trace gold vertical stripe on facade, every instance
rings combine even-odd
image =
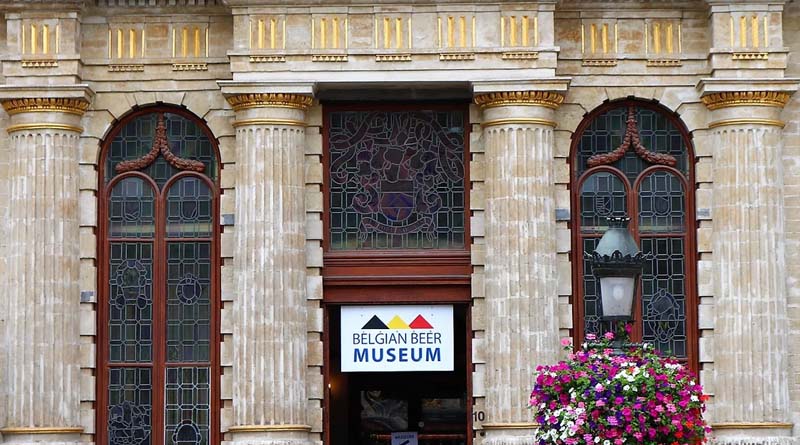
[[[333,49],[334,48],[338,48],[339,46],[339,19],[335,17],[334,17],[331,24],[332,30],[332,36],[331,41]]]
[[[660,52],[661,47],[660,34],[660,24],[656,22],[653,26],[653,50],[655,54],[659,54]]]
[[[205,29],[205,57],[207,58],[209,55],[209,25],[207,25]]]
[[[173,26],[172,33],[172,57],[174,58],[176,57],[177,47],[177,39],[176,34],[177,30]],[[252,35],[251,37],[251,48],[252,46]]]
[[[374,19],[374,27],[373,31],[374,37],[373,35],[374,47],[376,49],[378,49],[379,45],[379,36],[378,38],[379,32],[379,20],[377,16],[375,16]]]
[[[188,29],[185,25],[182,29],[181,39],[181,53],[182,57],[186,57],[188,53]]]
[[[465,47],[467,46],[467,42],[466,37],[467,29],[466,20],[464,16],[461,16],[459,20],[460,43],[460,47],[464,48]]]
[[[449,18],[448,16],[447,31],[447,35],[448,33],[447,40],[448,44],[446,45],[449,47],[453,47],[454,45],[454,17],[450,16]]]
[[[766,15],[763,17],[764,33],[764,47],[767,48],[770,46],[768,30],[768,14],[764,14]]]
[[[49,54],[49,43],[50,45],[49,38],[49,26],[45,24],[45,25],[42,26],[42,53],[45,54]]]
[[[538,16],[534,16],[534,45],[538,47],[539,45],[539,37],[538,20]]]
[[[516,46],[517,44],[517,29],[516,16],[510,16],[509,20],[510,24],[509,31],[510,35],[509,36],[509,42],[510,46]]]
[[[677,34],[678,40],[678,53],[682,53],[682,26],[680,22],[678,22],[678,36]]]
[[[596,52],[597,46],[596,38],[597,28],[596,24],[591,24],[590,31],[590,41],[591,53],[593,54]]]
[[[327,34],[326,36],[327,28],[327,19],[325,18],[321,18],[320,21],[320,28],[319,32],[320,36],[320,48],[326,48],[327,46]]]
[[[746,17],[742,16],[741,15],[739,22],[739,26],[740,46],[743,48],[747,47]]]
[[[619,43],[618,32],[618,23],[614,22],[614,52],[617,53],[619,52],[618,43]]]
[[[608,53],[608,24],[603,24],[602,29],[602,45],[603,53],[606,54]]]
[[[585,25],[583,24],[581,24],[581,45],[582,53],[585,54]]]
[[[669,55],[673,53],[673,27],[672,23],[668,23],[666,26],[666,51]]]
[[[649,25],[645,20],[644,27],[644,40],[645,54],[648,55],[649,53]]]
[[[194,32],[194,57],[200,57],[201,46],[200,35],[200,31],[199,27],[195,27]]]
[[[505,48],[505,17],[501,15],[500,20],[500,26],[501,42],[501,46]]]
[[[277,23],[276,19],[272,18],[271,20],[270,18],[270,49],[276,49],[277,45]]]
[[[285,49],[286,47],[286,20],[285,16],[282,20],[282,48]]]
[[[437,39],[438,47],[442,49],[442,19],[441,17],[437,17],[437,26],[438,28],[437,35],[438,41]]]
[[[265,24],[263,19],[258,19],[257,30],[257,48],[259,49],[263,49],[264,47],[264,28]]]
[[[383,47],[387,50],[390,46],[390,41],[389,43],[390,35],[389,24],[390,18],[388,17],[384,17],[383,22]]]
[[[396,41],[395,44],[397,49],[398,49],[402,47],[402,18],[397,17],[395,21],[395,37]]]
[[[134,29],[130,29],[129,32],[129,58],[135,58],[136,52],[136,32]]]
[[[250,49],[253,49],[253,31],[252,26],[253,22],[252,19],[248,21],[248,44]],[[174,41],[173,44],[174,46]],[[174,53],[173,56],[174,58]]]
[[[141,34],[141,57],[144,58],[146,53],[146,40],[145,35],[146,29],[142,27]],[[207,42],[206,41],[206,44],[207,46]],[[207,29],[206,32],[207,34]],[[207,40],[207,36],[206,39]]]
[[[522,33],[521,44],[524,46],[529,46],[529,17],[527,16],[522,16]]]
[[[757,15],[754,15],[751,20],[751,24],[752,42],[753,47],[756,48],[760,47],[759,36],[760,33],[759,28],[759,19]]]
[[[117,29],[117,58],[120,59],[123,57],[123,50],[124,40],[123,33],[122,29]]]
[[[348,50],[349,44],[349,17],[345,17],[344,26],[344,48]]]
[[[30,29],[31,33],[31,54],[36,54],[37,50],[37,29],[36,25],[32,24]]]
[[[733,48],[735,43],[735,37],[734,32],[735,34],[734,19],[732,15],[731,15],[729,19],[730,39],[730,47]]]
[[[22,25],[21,28],[22,32],[21,43],[21,53],[24,54],[26,53],[26,26]],[[110,34],[109,36],[109,45],[110,43]]]
[[[476,46],[476,17],[472,15],[471,25],[472,23],[471,30],[471,46],[474,47]]]
[[[59,54],[60,52],[60,24],[57,24],[55,30],[55,54]]]
[[[411,49],[413,44],[412,37],[412,18],[410,15],[407,19],[407,35],[408,33],[407,39],[408,43],[407,44],[407,48]]]

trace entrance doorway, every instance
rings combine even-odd
[[[392,432],[417,432],[419,445],[467,445],[471,443],[471,396],[468,390],[471,370],[469,352],[469,304],[453,304],[453,371],[383,372],[342,372],[341,319],[341,305],[326,305],[327,341],[326,350],[328,369],[326,375],[327,392],[326,415],[328,442],[332,445],[390,445]]]

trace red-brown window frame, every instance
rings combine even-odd
[[[638,226],[639,194],[639,186],[643,178],[657,171],[667,171],[678,177],[684,187],[686,208],[684,233],[685,277],[685,298],[687,349],[686,363],[695,373],[699,372],[699,359],[698,354],[699,332],[697,321],[699,299],[697,285],[697,261],[698,257],[696,239],[697,224],[695,202],[695,157],[691,134],[677,114],[655,102],[649,102],[630,98],[617,101],[608,101],[587,114],[573,133],[569,156],[571,209],[570,226],[572,247],[570,257],[573,271],[572,278],[573,291],[569,301],[573,307],[573,328],[571,333],[577,345],[584,337],[583,272],[583,239],[600,238],[602,233],[584,235],[580,231],[580,189],[585,180],[597,172],[609,172],[621,179],[629,193],[626,194],[626,204],[630,218],[629,227],[638,245],[641,237]],[[581,138],[584,132],[597,117],[613,109],[630,107],[644,108],[659,113],[668,119],[680,133],[686,149],[688,172],[685,174],[674,168],[661,165],[651,165],[638,173],[632,184],[623,172],[609,164],[588,168],[582,172],[580,176],[576,176],[576,164]],[[641,339],[642,333],[641,307],[642,295],[642,286],[638,285],[634,306],[634,320],[632,339]],[[646,233],[646,238],[678,237],[677,232],[667,233]]]
[[[205,122],[184,108],[160,104],[133,110],[114,123],[106,136],[100,143],[101,150],[98,160],[98,222],[96,235],[98,240],[97,257],[97,323],[96,354],[97,358],[95,416],[95,444],[108,445],[108,370],[114,367],[126,368],[147,367],[153,370],[151,374],[151,423],[150,442],[155,445],[164,443],[165,409],[165,371],[168,366],[197,366],[207,362],[167,362],[166,357],[166,305],[167,283],[165,275],[167,260],[167,242],[196,241],[209,242],[211,246],[211,278],[210,355],[208,363],[210,374],[209,445],[220,443],[220,410],[221,406],[220,387],[221,376],[220,359],[220,320],[222,304],[220,296],[220,235],[222,231],[219,219],[221,192],[220,183],[223,167],[221,160],[218,141]],[[151,242],[153,246],[152,287],[152,331],[153,353],[151,363],[113,363],[108,362],[109,258],[108,213],[107,209],[111,191],[118,182],[131,177],[141,178],[151,186],[154,192],[154,236],[148,239],[114,238],[115,242]],[[191,121],[201,129],[208,138],[216,158],[217,176],[215,180],[204,175],[185,171],[173,174],[160,189],[151,177],[138,171],[124,173],[113,176],[106,182],[105,169],[111,143],[128,123],[139,117],[154,113],[166,113],[179,115]],[[196,177],[206,183],[212,193],[212,235],[206,238],[178,238],[166,236],[166,211],[167,191],[173,183],[184,177]]]

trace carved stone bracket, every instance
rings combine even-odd
[[[483,109],[504,106],[540,106],[555,109],[564,101],[564,95],[556,92],[542,91],[516,91],[512,92],[500,92],[481,94],[477,95],[474,99],[475,103]]]
[[[149,166],[157,157],[160,152],[166,161],[176,169],[201,172],[205,169],[205,165],[199,161],[180,158],[171,151],[166,133],[166,126],[164,118],[164,113],[160,113],[157,120],[156,132],[151,150],[142,157],[138,159],[120,162],[115,168],[117,173],[139,170]]]
[[[611,152],[594,155],[587,160],[588,167],[592,167],[611,164],[621,159],[632,146],[635,153],[642,159],[652,164],[668,165],[674,167],[677,163],[676,158],[668,154],[652,152],[645,148],[641,143],[635,115],[635,106],[630,106],[628,110],[627,126],[623,141],[621,145]]]

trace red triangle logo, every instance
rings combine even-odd
[[[432,325],[421,315],[419,315],[408,325],[412,329],[433,329]]]

